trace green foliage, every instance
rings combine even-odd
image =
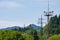
[[[34,40],[34,39],[32,35],[29,35],[25,33],[24,35],[23,33],[24,40]]]
[[[47,34],[49,32],[50,35],[48,35],[52,37],[49,37],[48,40],[60,40],[60,35],[56,35],[56,34],[60,34],[60,14],[57,18],[57,15],[53,16],[55,17],[51,17],[50,22],[41,30],[36,30],[31,27],[31,24],[29,27],[25,28],[21,28],[13,30],[0,30],[0,40],[47,40]],[[55,35],[53,36],[51,35]],[[49,28],[49,29],[48,30],[48,28]]]
[[[29,35],[26,36],[31,35],[33,35],[31,36],[35,39],[33,40],[39,40],[37,30],[32,29],[25,31],[24,35],[25,33]]]
[[[8,30],[2,30],[4,31],[0,31],[0,40],[22,40],[23,38],[20,32],[16,31]]]
[[[55,16],[51,17],[49,24],[46,25],[46,27],[44,27],[45,31],[49,32],[50,35],[59,34],[60,34],[60,16],[59,14],[58,18],[56,14]],[[49,29],[48,30],[48,28],[49,28]]]
[[[35,31],[34,29],[33,34],[34,40],[39,40],[37,33],[36,29]]]
[[[34,37],[33,36],[26,33],[22,33],[18,31],[10,30],[4,30],[0,31],[0,40],[34,40]]]
[[[48,38],[48,40],[60,40],[60,33],[59,35],[55,35]]]

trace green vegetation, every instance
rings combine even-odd
[[[55,15],[56,16],[51,17],[50,21],[44,28],[44,35],[46,32],[46,36],[48,31],[50,35],[49,40],[56,40],[60,39],[56,37],[60,37],[58,36],[60,33],[60,14],[59,16]],[[48,30],[49,27],[49,32]],[[55,36],[53,36],[54,34]],[[55,39],[53,38],[55,37]]]
[[[0,31],[0,40],[23,40],[23,38],[20,32],[16,31],[8,30],[4,30]]]
[[[0,32],[0,40],[34,40],[32,36],[27,34],[22,34],[21,32],[10,30],[3,30],[1,31]]]
[[[48,26],[49,27],[49,31],[50,35],[59,34],[60,34],[60,14],[57,18],[57,15],[53,16],[55,17],[51,17],[49,24],[49,25],[50,26],[46,25],[45,29],[44,27],[45,31],[49,32],[46,30],[48,30]]]
[[[48,40],[60,40],[60,33],[59,35],[55,35],[51,37],[50,36]]]
[[[36,30],[31,27],[31,24],[30,26],[26,28],[22,28],[10,30],[0,30],[0,40],[60,40],[60,14],[59,16],[55,15],[56,16],[51,17],[50,22],[43,28],[41,29],[43,30]],[[48,39],[47,37],[47,33],[48,31],[50,35]],[[49,27],[49,32],[48,30]]]

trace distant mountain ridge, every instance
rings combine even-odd
[[[9,27],[0,29],[1,30],[12,30],[22,28],[19,26],[11,26],[13,27]]]
[[[9,27],[0,29],[1,30],[14,30],[17,29],[15,30],[23,29],[25,29],[19,26],[12,26],[14,27]],[[32,28],[36,30],[40,30],[41,28],[38,26],[34,24],[30,24],[30,25],[24,27],[27,29],[31,26]]]
[[[30,24],[29,26],[26,27],[30,27],[30,26],[34,29],[39,30],[41,29],[41,27],[34,24]]]

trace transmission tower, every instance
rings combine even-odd
[[[22,26],[25,27],[25,24]]]
[[[47,36],[48,38],[50,34],[49,33],[49,26],[50,16],[52,16],[52,13],[55,11],[50,11],[49,8],[50,10],[49,5],[49,0],[48,1],[48,11],[44,11],[45,15],[47,18],[48,30],[47,30],[48,32]]]
[[[41,26],[41,31],[40,32],[42,37],[43,33],[43,19],[41,14],[41,18],[38,18],[38,25]]]

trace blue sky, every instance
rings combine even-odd
[[[38,18],[40,18],[41,14],[42,15],[44,20],[42,21],[46,22],[46,17],[44,15],[44,11],[47,11],[47,0],[0,0],[0,28],[10,27],[11,26],[16,26],[14,25],[18,26],[22,26],[22,28],[24,24],[28,25],[29,24],[37,24]],[[60,5],[58,4],[60,4],[60,0],[48,0],[50,1],[49,5],[50,3],[50,11],[54,10],[52,11],[54,11],[53,15],[57,15],[55,14],[59,15],[60,11],[59,13],[60,9]]]

